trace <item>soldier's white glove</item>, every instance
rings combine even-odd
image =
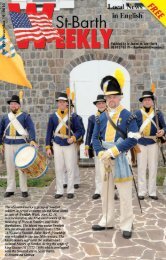
[[[110,157],[115,158],[111,149],[110,147],[110,149],[106,150],[101,157],[102,162],[103,161],[106,161],[110,159],[112,158]]]
[[[98,156],[99,158],[103,163],[105,168],[107,168],[111,166],[111,158],[112,152],[111,154],[109,150],[111,149],[106,150],[108,151],[103,151],[99,152]]]

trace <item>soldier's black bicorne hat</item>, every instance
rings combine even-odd
[[[6,102],[9,104],[12,102],[15,102],[19,104],[20,104],[20,101],[19,96],[15,95],[13,95],[11,99]]]
[[[68,101],[68,98],[66,93],[60,93],[57,99],[55,100],[57,101],[61,100]]]
[[[142,102],[144,98],[152,98],[150,99],[154,100],[154,96],[152,91],[143,91],[142,96],[139,100],[141,102]]]
[[[105,97],[104,99],[104,95],[100,94],[97,96],[97,98],[93,103],[95,106],[97,102],[106,102]]]
[[[115,77],[111,76],[107,76],[103,78],[100,85],[102,90],[103,90],[105,96],[106,95],[123,95],[123,93],[122,93],[120,85]]]

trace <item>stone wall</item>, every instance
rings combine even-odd
[[[66,49],[56,49],[53,43],[49,43],[45,49],[41,50],[34,49],[32,42],[27,50],[17,50],[24,60],[27,75],[33,86],[33,90],[25,89],[24,94],[25,98],[24,103],[24,109],[30,113],[35,123],[37,131],[37,138],[40,145],[44,145],[44,141],[46,132],[46,127],[49,114],[53,112],[56,106],[55,101],[55,96],[58,91],[63,91],[69,84],[69,75],[74,67],[83,62],[91,60],[105,60],[114,61],[124,66],[129,72],[131,79],[131,106],[132,110],[136,110],[139,106],[138,99],[144,89],[149,90],[151,81],[150,74],[151,73],[153,82],[156,84],[157,90],[159,108],[166,114],[166,49],[101,49],[97,50],[85,49],[78,49],[74,50]],[[113,19],[112,16],[113,11],[106,9],[106,1],[101,1],[93,0],[89,1],[85,0],[77,0],[75,3],[75,9],[71,10],[61,10],[54,14],[54,23],[56,15],[63,15],[70,19],[71,15],[78,15],[82,20],[95,18],[102,14],[102,18],[107,21],[107,27],[114,29],[111,39],[112,42],[142,41],[149,42],[157,42],[164,45],[166,41],[166,32],[164,27],[147,11],[141,11],[143,14],[143,19],[132,20],[126,19]],[[12,94],[18,93],[21,88],[14,85],[1,82],[0,103],[0,113],[2,114],[7,112],[6,100],[10,98]],[[6,26],[10,33],[13,42],[15,42],[10,18],[6,16]],[[130,11],[125,11],[125,13],[130,13]],[[116,13],[121,12],[116,10]]]

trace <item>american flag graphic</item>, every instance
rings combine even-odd
[[[12,22],[17,42],[19,42],[25,40],[33,40],[37,41],[43,39],[47,41],[48,42],[55,40],[60,37],[57,30],[52,26],[52,19],[48,18],[47,14],[39,14],[39,13],[35,15],[34,14],[30,14],[14,12],[10,12],[10,15]]]
[[[16,53],[15,49],[13,45],[10,41],[10,40],[5,37],[6,36],[2,36],[1,38],[0,36],[0,54],[1,54],[7,57],[13,57],[17,54]]]

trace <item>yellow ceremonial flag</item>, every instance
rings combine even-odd
[[[144,4],[144,6],[159,20],[165,27],[166,25],[166,0],[140,0],[140,2]]]
[[[0,24],[0,80],[22,86],[30,88],[32,88],[31,84],[28,80],[26,76],[22,59],[16,52],[14,47],[10,40],[9,34],[3,26],[4,25]]]

